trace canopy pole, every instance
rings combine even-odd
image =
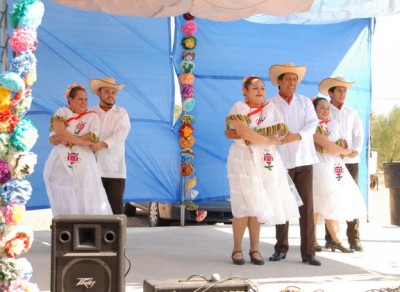
[[[7,18],[7,2],[6,0],[2,0],[1,5],[1,28],[2,32],[1,45],[2,50],[1,55],[2,68],[2,72],[6,71],[7,67]]]
[[[184,201],[185,197],[184,192],[184,177],[182,177],[181,181],[182,183],[181,190],[181,196],[180,213],[180,226],[183,227],[185,226],[185,205]]]

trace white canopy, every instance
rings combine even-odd
[[[258,15],[256,22],[273,23],[319,24],[324,23],[340,22],[356,18],[366,18],[396,14],[400,13],[400,0],[303,0],[160,0],[52,0],[55,2],[78,9],[90,11],[97,11],[112,14],[151,17],[163,17],[180,15],[188,12],[197,17],[218,21],[231,21]]]

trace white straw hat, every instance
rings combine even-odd
[[[89,86],[92,92],[97,95],[97,93],[98,89],[103,87],[112,88],[118,91],[119,91],[126,85],[124,84],[117,84],[114,78],[108,77],[106,77],[102,79],[94,78],[90,80]]]
[[[281,65],[279,64],[272,65],[269,70],[269,74],[270,80],[273,85],[278,86],[278,77],[283,74],[286,73],[293,73],[297,75],[298,77],[298,82],[299,84],[302,80],[306,72],[306,66],[297,66],[293,63],[285,63]]]
[[[324,95],[328,96],[329,94],[328,92],[330,88],[340,86],[344,87],[349,88],[355,83],[353,82],[348,82],[342,77],[335,77],[333,78],[327,78],[322,80],[319,85],[319,91]]]

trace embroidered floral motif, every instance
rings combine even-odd
[[[79,153],[75,152],[68,152],[67,156],[66,158],[69,163],[68,167],[71,168],[73,168],[73,165],[79,162],[80,160]]]
[[[339,182],[341,180],[343,172],[343,168],[341,164],[339,163],[338,163],[334,165],[334,172],[336,176],[336,178]]]
[[[262,116],[260,118],[256,120],[256,124],[259,125],[267,118]]]
[[[82,121],[80,121],[76,127],[74,134],[77,135],[82,131],[85,127],[86,122]]]
[[[272,164],[273,160],[273,156],[268,152],[267,152],[265,153],[264,154],[264,161],[265,163],[264,167],[268,169],[268,170],[272,170],[273,166]]]

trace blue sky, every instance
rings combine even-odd
[[[400,15],[391,15],[393,16],[378,17],[376,23],[375,34],[373,38],[372,49],[372,83],[373,89],[372,108],[375,113],[380,114],[385,114],[390,112],[394,105],[400,106],[400,21]]]

